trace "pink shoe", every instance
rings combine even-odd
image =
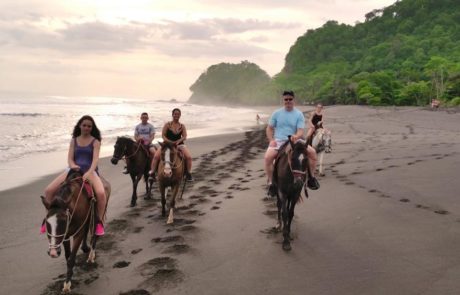
[[[46,224],[47,223],[43,222],[40,229],[40,234],[44,234],[46,231]]]
[[[104,227],[102,223],[100,222],[98,222],[96,226],[95,233],[96,236],[103,236],[105,233]]]

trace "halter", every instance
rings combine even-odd
[[[290,170],[294,177],[297,174],[304,176],[306,175],[306,171],[298,170],[296,170],[292,168],[292,164],[291,155],[293,152],[292,148],[288,150],[285,150],[286,155],[287,153],[288,162]],[[303,152],[302,154],[307,157],[309,156],[305,153],[307,152]],[[301,177],[303,178],[303,181],[305,181],[305,177]]]
[[[53,238],[57,238],[64,237],[60,243],[56,245],[54,245],[49,242],[49,249],[56,249],[60,248],[62,244],[66,241],[68,241],[80,232],[83,227],[86,223],[89,217],[91,216],[90,229],[92,224],[94,226],[94,214],[90,213],[93,212],[93,208],[95,200],[93,196],[91,199],[90,206],[87,216],[78,229],[75,233],[67,238],[65,238],[67,235],[76,209],[76,205],[71,215],[69,210],[67,207],[66,212],[66,229],[64,234],[58,235],[49,234],[47,226],[46,229],[46,233],[48,237]],[[81,195],[84,187],[84,183],[82,182],[80,190],[75,203],[77,205]],[[74,181],[82,178],[83,177],[78,177],[70,180],[70,181]]]
[[[182,166],[183,162],[182,158],[179,156],[179,152],[177,148],[176,150],[176,156],[173,163],[170,162],[172,161],[168,161],[161,159],[164,163],[168,163],[171,167],[171,169],[175,169]],[[171,151],[171,148],[168,149]]]
[[[117,156],[114,156],[112,157],[118,160],[120,160],[124,158],[124,159],[128,159],[134,156],[138,151],[141,146],[141,144],[138,144],[138,145],[135,151],[130,155],[129,156],[125,155],[125,154],[127,150],[127,146],[125,145],[123,150],[121,154],[124,155],[121,158]]]

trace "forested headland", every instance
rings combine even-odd
[[[381,9],[375,9],[365,15],[365,22],[352,25],[340,24],[336,21],[328,21],[320,28],[308,31],[302,36],[298,38],[285,57],[285,66],[276,76],[270,77],[256,65],[246,61],[239,64],[220,64],[209,67],[190,88],[193,93],[191,98],[192,102],[263,104],[275,102],[283,89],[295,90],[297,98],[304,102],[321,102],[327,104],[400,105],[427,105],[433,99],[440,99],[444,105],[460,105],[460,0],[403,0]]]

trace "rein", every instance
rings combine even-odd
[[[79,233],[82,229],[88,220],[91,214],[91,219],[90,226],[95,223],[94,222],[94,214],[92,214],[95,200],[93,196],[93,198],[91,198],[90,207],[88,210],[87,216],[78,229],[75,233],[71,235],[67,238],[65,238],[68,234],[69,229],[76,209],[76,203],[77,205],[81,195],[84,188],[84,183],[82,182],[79,193],[77,197],[77,199],[75,203],[75,207],[71,214],[68,212],[70,212],[68,208],[66,210],[66,229],[64,233],[65,234],[58,235],[54,235],[49,233],[47,227],[46,228],[47,237],[56,238],[64,237],[64,238],[59,244],[55,245],[49,243],[49,248],[52,249],[56,249],[60,247],[65,241],[68,241]],[[73,181],[83,178],[81,177],[76,177],[78,178],[71,179],[70,182]]]

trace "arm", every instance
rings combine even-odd
[[[266,131],[266,135],[269,142],[269,146],[276,146],[276,141],[274,139],[274,127],[270,125],[267,125]]]
[[[134,138],[137,143],[141,138],[138,133],[137,128],[137,127],[136,125],[134,132]]]
[[[168,143],[172,143],[172,141],[168,139],[166,135],[167,135],[167,131],[169,127],[168,128],[168,123],[167,123],[165,124],[164,125],[162,131],[162,135],[163,141]]]
[[[80,167],[75,163],[74,158],[74,149],[75,151],[74,143],[76,139],[72,138],[70,144],[68,154],[68,164],[69,168],[74,169],[79,169]]]
[[[100,152],[100,148],[101,144],[99,140],[95,140],[93,144],[93,157],[92,161],[91,166],[87,172],[83,175],[83,179],[85,180],[88,179],[88,175],[92,174],[95,171],[98,164],[99,156]]]
[[[183,142],[187,139],[187,131],[185,125],[181,124],[182,128],[182,137],[180,139],[176,141],[177,146],[178,145]]]

